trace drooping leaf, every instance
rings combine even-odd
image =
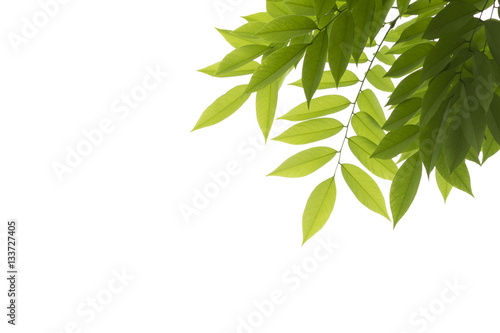
[[[277,176],[293,178],[303,177],[312,173],[326,164],[336,155],[337,151],[328,147],[314,147],[295,154],[286,160],[276,169],[267,176]]]
[[[410,0],[397,0],[397,4],[398,10],[401,16],[402,15],[406,12],[406,11],[410,2]]]
[[[433,47],[428,54],[425,59],[423,65],[423,70],[421,78],[422,82],[439,74],[448,64],[451,60],[452,55],[459,49],[464,46],[464,40],[460,38],[448,38],[444,39],[440,39]]]
[[[302,82],[304,86],[304,90],[308,104],[309,104],[321,81],[324,71],[327,56],[328,46],[328,36],[326,31],[321,31],[315,38],[312,44],[307,49],[304,59],[302,74]]]
[[[256,36],[257,36],[267,41],[274,42],[285,42],[295,37],[307,34],[317,28],[316,23],[310,19],[306,17],[298,15],[289,15],[285,16],[281,16],[276,18],[264,25],[261,29],[256,32]]]
[[[388,133],[387,133],[380,143],[375,151],[371,156],[375,158],[387,159],[391,159],[403,152],[407,147],[415,141],[418,136],[420,128],[416,125],[405,125]]]
[[[441,103],[446,97],[448,93],[449,88],[451,84],[456,75],[455,70],[446,70],[430,81],[429,86],[423,98],[422,103],[421,125],[425,125],[434,115],[438,109]]]
[[[474,79],[476,94],[478,101],[484,110],[488,110],[489,108],[495,93],[495,74],[494,76],[495,70],[491,63],[489,58],[482,52],[475,50],[473,52],[473,69]]]
[[[500,64],[500,41],[498,37],[500,34],[500,21],[496,20],[487,20],[484,24],[486,33],[486,37],[489,48],[493,57],[499,66]]]
[[[483,143],[482,152],[483,152],[482,156],[482,160],[481,164],[483,164],[492,156],[497,153],[500,149],[500,144],[495,140],[491,134],[491,132],[487,128],[485,135],[485,139]]]
[[[247,89],[247,92],[253,92],[261,89],[279,78],[297,63],[299,62],[306,49],[309,44],[298,44],[296,45],[292,45],[278,50],[271,54],[262,61],[261,65],[257,68],[253,74]]]
[[[216,124],[230,116],[242,106],[249,97],[251,95],[246,92],[247,85],[240,85],[231,89],[226,93],[220,97],[204,111],[193,129],[193,131],[198,129]]]
[[[371,26],[369,38],[371,42],[374,42],[376,36],[377,36],[384,24],[387,16],[391,8],[394,3],[394,0],[375,0],[375,8],[373,17],[373,21]]]
[[[351,122],[353,128],[357,135],[364,137],[377,144],[384,138],[385,134],[378,123],[368,114],[365,112],[358,112],[353,115]]]
[[[364,49],[366,45],[371,32],[371,28],[373,21],[375,9],[375,0],[366,0],[364,1],[357,1],[354,5],[351,12],[354,20],[355,29],[354,32],[354,39],[352,55],[356,62],[357,63],[360,56]]]
[[[297,121],[305,120],[319,117],[327,115],[343,110],[348,107],[351,103],[348,99],[343,96],[339,95],[327,95],[312,99],[308,108],[307,101],[301,104],[294,108],[284,115],[279,118],[284,120]]]
[[[403,30],[399,38],[396,43],[398,44],[416,39],[422,36],[429,24],[432,19],[433,18],[428,18],[430,17],[417,21]]]
[[[393,218],[394,228],[398,222],[404,215],[412,204],[418,190],[422,174],[422,163],[418,154],[415,154],[406,161],[397,172],[391,185],[390,194],[390,204]]]
[[[279,80],[273,82],[269,85],[256,92],[256,110],[257,120],[266,142],[269,135],[272,125],[274,121],[276,110],[278,102]]]
[[[409,98],[420,88],[422,84],[420,79],[421,77],[421,70],[418,70],[404,78],[397,86],[391,95],[387,104],[390,105],[395,105],[401,103]]]
[[[328,118],[320,118],[305,121],[297,124],[288,129],[277,137],[272,140],[274,140],[296,145],[311,143],[331,137],[340,132],[345,126],[336,119]]]
[[[462,86],[461,93],[461,105],[459,114],[461,118],[462,131],[465,138],[469,145],[479,153],[480,152],[486,128],[486,116],[485,111],[477,101],[476,93],[477,91],[476,87],[471,85],[467,80]]]
[[[355,29],[354,20],[349,11],[344,11],[338,15],[332,24],[329,43],[328,60],[332,75],[335,82],[339,82],[344,73],[345,72],[352,54],[354,41]],[[356,60],[359,60],[359,56]]]
[[[383,179],[392,180],[398,169],[396,163],[391,160],[382,160],[370,157],[376,149],[377,145],[368,139],[364,137],[360,136],[354,136],[349,138],[348,144],[351,151],[362,164],[371,172],[375,175]]]
[[[464,160],[451,174],[444,160],[444,158],[440,158],[436,166],[437,170],[444,179],[450,184],[454,187],[467,193],[473,196],[471,185],[470,177],[468,169]]]
[[[487,125],[494,139],[500,144],[500,96],[495,94],[490,105],[490,107],[486,115]]]
[[[392,92],[394,89],[394,85],[392,82],[390,78],[384,76],[388,73],[384,69],[381,65],[376,65],[370,69],[367,74],[367,78],[370,83],[376,88],[380,90],[388,92]]]
[[[453,186],[446,181],[440,174],[437,170],[435,174],[436,178],[436,182],[445,202],[446,202],[449,195],[453,187]]]
[[[450,172],[452,172],[464,161],[467,154],[470,148],[470,145],[467,141],[463,133],[461,128],[462,120],[460,114],[455,114],[452,118],[451,123],[448,127],[446,131],[446,136],[444,142],[444,152],[446,164]]]
[[[357,166],[350,164],[342,164],[341,167],[343,177],[349,187],[358,200],[369,209],[385,217],[390,220],[386,207],[385,200],[381,191],[376,182],[365,172]]]
[[[364,89],[359,95],[357,102],[358,106],[360,110],[367,113],[374,118],[381,127],[384,124],[386,120],[384,112],[382,107],[377,97],[373,92],[373,91],[369,89]]]
[[[303,232],[303,243],[304,243],[319,231],[325,224],[329,218],[333,210],[336,198],[336,189],[335,180],[332,176],[332,178],[325,180],[316,187],[311,194],[306,204],[304,211],[302,220]]]

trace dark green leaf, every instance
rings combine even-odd
[[[441,73],[436,77],[430,81],[429,86],[423,98],[422,104],[421,125],[425,125],[434,115],[438,109],[441,103],[446,97],[448,93],[449,88],[456,74],[454,70],[448,70]]]
[[[354,20],[355,27],[356,27],[354,31],[353,56],[357,64],[359,58],[365,47],[369,38],[373,21],[375,9],[375,0],[366,0],[364,1],[357,1],[354,5],[352,9],[352,16]]]
[[[419,44],[404,52],[395,62],[385,76],[392,77],[400,77],[406,75],[414,70],[420,66],[424,61],[427,55],[433,47],[432,45],[428,44]]]
[[[388,133],[387,133],[380,143],[375,151],[371,156],[375,158],[387,159],[391,159],[404,151],[411,144],[415,141],[418,136],[419,132],[419,126],[413,125],[405,125]]]
[[[484,24],[486,32],[486,36],[489,48],[493,57],[499,66],[500,64],[500,38],[499,40],[500,32],[500,21],[491,19],[493,20],[487,20]]]
[[[307,49],[304,59],[302,74],[302,82],[304,86],[304,90],[308,104],[309,104],[321,81],[323,75],[328,49],[328,36],[326,31],[321,31],[315,38],[312,44]]]
[[[472,5],[464,1],[457,1],[449,4],[433,18],[423,36],[423,38],[429,39],[429,40],[441,37],[447,34],[456,32],[462,26],[470,20],[477,11],[477,9]]]
[[[401,103],[411,97],[422,85],[421,80],[421,74],[422,70],[419,70],[409,75],[400,82],[397,86],[394,91],[391,95],[387,104],[390,105],[395,105]]]
[[[389,118],[383,126],[383,130],[393,130],[398,128],[405,124],[419,111],[421,107],[422,99],[420,98],[411,98],[399,104],[392,112]]]

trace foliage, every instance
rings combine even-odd
[[[336,183],[339,166],[344,180],[354,195],[364,206],[390,220],[384,195],[371,175],[391,182],[389,201],[394,227],[407,211],[417,193],[423,169],[429,177],[434,169],[437,184],[445,200],[453,187],[473,195],[467,163],[483,163],[500,149],[500,23],[495,17],[498,8],[492,0],[396,0],[270,0],[266,0],[267,11],[243,17],[248,22],[234,31],[217,29],[235,49],[219,62],[200,71],[216,77],[231,77],[251,74],[248,84],[235,87],[215,101],[201,116],[194,129],[213,125],[227,118],[243,105],[252,93],[256,93],[257,120],[266,140],[275,117],[279,91],[287,75],[302,61],[302,79],[290,84],[303,88],[306,100],[280,118],[296,123],[275,139],[292,145],[302,145],[330,138],[342,132],[346,133],[339,147],[315,147],[302,151],[291,157],[269,175],[285,177],[303,177],[336,160],[333,175],[315,188],[307,201],[303,216],[303,237],[304,243],[322,228],[331,215],[337,194]],[[351,101],[338,93],[314,98],[317,89],[340,89],[357,85],[357,96]],[[342,153],[348,147],[364,168],[343,162]],[[361,80],[348,68],[365,62],[369,65]],[[338,112],[351,112],[347,122],[343,124],[333,117]],[[366,81],[379,91],[391,93],[387,100],[366,87]],[[388,17],[396,18],[386,23]]]

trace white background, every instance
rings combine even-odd
[[[8,218],[19,220],[19,292],[18,327],[6,325],[7,281],[0,282],[1,332],[218,332],[381,332],[499,332],[500,301],[498,190],[500,159],[494,156],[483,168],[470,164],[475,199],[454,189],[445,206],[433,179],[424,178],[413,206],[394,231],[389,222],[360,205],[340,177],[335,211],[324,229],[301,248],[301,214],[309,194],[318,183],[331,176],[334,162],[302,180],[264,177],[289,156],[304,148],[271,141],[265,146],[251,143],[262,139],[254,115],[253,97],[239,112],[217,126],[190,133],[200,114],[213,100],[234,85],[247,82],[248,78],[214,79],[195,71],[220,60],[231,48],[213,27],[233,29],[244,22],[239,16],[263,10],[265,1],[240,1],[74,0],[64,4],[38,33],[15,51],[8,34],[21,34],[24,17],[31,18],[42,9],[36,0],[4,1],[0,4],[0,110],[0,217],[3,236]],[[95,129],[103,119],[111,119],[115,128],[60,182],[53,169],[53,162],[64,163],[68,146],[74,148],[85,138],[81,131]],[[112,109],[113,102],[142,83],[149,67],[168,72],[169,76],[122,120]],[[209,173],[219,173],[234,162],[240,172],[189,221],[180,214],[180,207],[192,204],[196,192],[212,182]],[[285,86],[280,97],[280,113],[303,101],[300,88]],[[255,302],[266,303],[272,293],[282,292],[281,303],[266,312],[266,317],[258,313]],[[109,284],[116,286],[114,275],[124,270],[132,279],[114,295],[107,290]],[[423,322],[417,311],[430,306],[439,314]],[[98,311],[89,309],[87,302],[96,296],[107,303]],[[320,241],[340,244],[331,254],[318,247]],[[446,281],[456,282],[467,289],[452,294]],[[290,270],[304,264],[309,273],[300,278]],[[1,239],[1,268],[6,266],[6,243]],[[250,316],[254,326],[240,326]],[[316,266],[315,252],[325,259]],[[380,182],[384,193],[388,193],[388,183]],[[219,4],[226,4],[225,11],[216,11]],[[290,124],[277,122],[280,131]],[[336,148],[335,140],[322,143]],[[453,301],[441,302],[442,295]],[[77,311],[87,309],[87,317]],[[295,72],[289,82],[301,73]]]

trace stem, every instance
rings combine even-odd
[[[341,147],[338,152],[338,158],[333,177],[335,177],[338,167],[341,163],[341,159],[342,153],[345,143],[348,138],[349,127],[353,116],[355,112],[355,108],[359,97],[361,93],[369,71],[370,71],[374,61],[380,50],[384,41],[389,33],[395,25],[396,21],[402,16],[398,16],[397,18],[389,23],[389,29],[388,29],[374,54],[372,59],[371,59],[367,70],[361,82],[361,84],[355,99],[353,103],[353,107],[347,123],[345,127],[346,129],[345,135],[342,141]]]

